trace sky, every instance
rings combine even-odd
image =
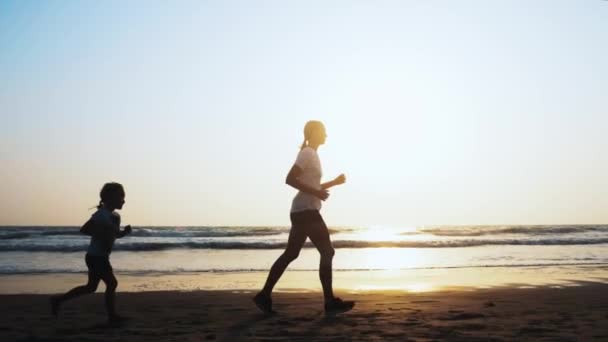
[[[122,222],[137,225],[289,225],[289,206],[296,191],[283,183],[297,154],[305,122],[313,118],[326,123],[328,140],[319,150],[326,181],[344,172],[348,183],[333,190],[322,211],[329,226],[403,227],[450,224],[608,224],[608,105],[608,2],[599,0],[477,1],[228,1],[0,1],[0,195],[0,225],[80,225],[91,215],[103,182],[118,181],[125,185],[127,195]]]

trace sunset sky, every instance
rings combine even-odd
[[[295,191],[283,183],[301,144],[303,124],[310,119],[322,120],[327,126],[327,144],[319,149],[326,180],[346,172],[348,183],[333,190],[322,211],[329,225],[406,226],[445,224],[517,224],[608,223],[608,2],[599,0],[477,1],[4,1],[0,2],[0,158],[1,168],[0,225],[79,225],[90,216],[104,181],[123,182],[128,200],[122,212],[123,222],[138,225],[289,225],[289,207]]]

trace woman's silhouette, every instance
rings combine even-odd
[[[335,252],[330,240],[330,236],[326,225],[319,211],[321,207],[321,202],[329,197],[328,188],[345,183],[345,176],[342,174],[331,181],[321,184],[322,173],[320,160],[317,151],[318,147],[326,142],[326,133],[324,125],[319,121],[308,121],[304,129],[304,141],[294,164],[288,174],[286,180],[287,184],[299,190],[292,203],[290,216],[292,224],[286,249],[283,253],[275,262],[271,268],[264,287],[253,299],[254,303],[264,312],[273,313],[272,306],[271,294],[274,287],[289,264],[298,257],[299,253],[307,238],[309,238],[320,253],[320,261],[319,274],[325,298],[325,312],[330,313],[346,312],[354,307],[354,301],[344,301],[334,296],[332,285],[332,260]]]

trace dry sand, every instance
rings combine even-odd
[[[331,317],[323,315],[321,293],[276,293],[273,297],[278,314],[269,316],[258,312],[250,300],[252,293],[224,291],[194,291],[190,292],[168,291],[132,293],[118,293],[117,302],[119,312],[131,319],[122,326],[110,326],[105,323],[102,294],[89,295],[65,304],[58,319],[49,314],[48,295],[1,295],[2,313],[0,320],[0,341],[191,341],[214,340],[234,341],[243,340],[379,340],[420,341],[437,340],[460,341],[511,341],[534,340],[559,341],[608,341],[608,285],[599,283],[582,283],[575,287],[553,288],[549,287],[531,288],[458,289],[421,293],[398,291],[339,293],[342,297],[358,301],[355,309],[348,313]]]

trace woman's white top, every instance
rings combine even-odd
[[[320,160],[315,149],[308,147],[304,147],[298,154],[295,163],[302,171],[298,178],[300,182],[314,189],[321,190],[321,184],[322,172]],[[292,201],[291,212],[298,212],[308,210],[320,210],[322,206],[320,199],[314,195],[299,191]]]

